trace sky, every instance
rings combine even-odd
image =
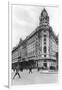
[[[50,25],[53,29],[53,30],[57,36],[59,32],[59,11],[58,7],[43,7],[41,6],[42,7],[38,6],[30,6],[24,5],[26,6],[22,5],[13,5],[12,8],[12,47],[16,46],[18,43],[21,37],[23,40],[27,37],[25,36],[28,36],[31,32],[32,34],[32,30],[33,32],[37,27],[38,25],[39,27],[39,19],[41,12],[43,9],[44,8],[46,9],[49,17],[49,21]]]

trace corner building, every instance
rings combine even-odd
[[[52,69],[53,66],[56,71],[58,65],[57,61],[58,63],[57,59],[58,60],[57,56],[58,50],[58,38],[53,31],[51,26],[49,24],[49,17],[47,12],[45,8],[44,8],[41,13],[40,15],[39,22],[39,26],[28,36],[26,38],[22,43],[23,44],[19,45],[19,52],[22,52],[20,53],[21,57],[20,62],[23,62],[23,60],[27,61],[31,60],[35,61],[35,63],[34,68],[45,69],[49,70]]]

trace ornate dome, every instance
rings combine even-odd
[[[49,17],[47,12],[45,8],[44,8],[41,13],[40,18],[40,25],[48,25],[49,23]]]

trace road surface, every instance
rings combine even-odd
[[[12,79],[12,86],[13,85],[22,85],[26,84],[24,85],[29,84],[35,84],[48,83],[56,83],[58,80],[58,73],[57,72],[53,73],[44,72],[40,71],[38,72],[37,70],[33,70],[32,75],[30,72],[30,75],[28,70],[24,70],[23,72],[19,72],[21,77],[20,80],[18,76],[15,77],[15,79]],[[12,77],[13,78],[13,77],[15,73],[13,71],[11,75]]]

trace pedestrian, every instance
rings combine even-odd
[[[30,65],[29,70],[29,74],[31,72],[32,74],[32,67]]]
[[[21,78],[19,73],[20,69],[19,65],[18,63],[15,69],[16,72],[13,78],[13,80],[16,76],[16,75],[20,76],[18,77]]]

